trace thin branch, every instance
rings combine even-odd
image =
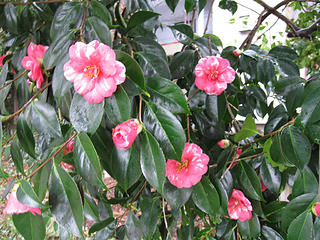
[[[209,11],[205,27],[203,35],[204,34],[206,34],[206,30],[207,32],[208,27],[211,17],[213,5],[215,0],[212,0],[210,4]]]
[[[203,236],[200,240],[204,240],[207,236],[216,230],[216,228],[214,228],[212,229]]]
[[[8,1],[4,2],[0,2],[0,5],[5,5],[9,3],[13,4],[14,5],[25,5],[42,4],[56,3],[61,2],[69,2],[72,0],[49,0],[45,1],[41,1],[25,2],[14,2]]]
[[[82,42],[86,43],[85,38],[84,40],[83,30],[85,22],[87,16],[87,12],[89,4],[89,0],[86,0],[86,5],[84,9],[84,12],[80,27],[80,38]]]
[[[211,57],[213,53],[212,50],[211,38],[212,37],[208,36],[208,41],[209,53]]]
[[[193,97],[201,90],[197,88],[192,94],[189,98],[188,96],[187,102],[189,102],[191,99]]]
[[[192,30],[194,30],[194,25],[196,12],[197,8],[197,4],[195,4],[192,14],[192,18],[191,23]]]
[[[30,178],[35,174],[43,167],[49,162],[64,148],[77,134],[78,133],[74,133],[58,150],[49,158],[44,162],[35,170],[27,177]]]
[[[9,142],[13,140],[13,139],[16,135],[16,132],[14,132],[14,133],[7,141],[2,144],[2,148],[3,147],[9,143]]]
[[[190,130],[190,117],[188,113],[187,116],[187,133],[188,141],[186,141],[190,143],[191,139]]]
[[[165,226],[170,236],[170,239],[173,239],[169,228],[168,225],[166,218],[165,207],[164,197],[163,199],[162,197],[162,208],[164,219]]]
[[[239,148],[239,143],[238,145],[234,153],[234,154],[233,158],[231,162],[225,171],[222,175],[220,179],[221,180],[222,180],[228,171],[232,168],[234,162],[235,163],[237,159],[237,152]]]
[[[260,15],[260,13],[253,9],[242,4],[238,2],[236,2],[237,4],[255,13],[259,15]]]
[[[123,35],[122,38],[123,40],[126,44],[129,50],[131,57],[134,58],[133,50],[131,45],[128,40],[126,36]]]
[[[225,97],[227,104],[227,108],[230,115],[233,121],[237,131],[239,132],[240,130],[240,128],[236,119],[235,118],[235,117],[230,107],[230,102],[229,104],[226,94]]]
[[[27,70],[26,70],[18,76],[12,80],[6,83],[1,87],[0,88],[1,91],[3,89],[14,82],[24,75],[26,72],[27,74]]]
[[[31,102],[36,99],[37,96],[39,95],[53,83],[51,82],[48,83],[41,89],[31,98],[29,100],[26,104],[17,111],[6,118],[3,119],[2,122],[5,122],[11,119],[22,112],[23,111],[24,111]]]

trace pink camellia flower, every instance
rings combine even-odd
[[[219,147],[224,149],[229,147],[230,145],[230,141],[227,139],[223,139],[221,140],[217,143]]]
[[[320,202],[315,202],[317,203],[313,204],[312,208],[312,212],[317,216],[320,216]]]
[[[40,215],[41,215],[41,211],[40,209],[36,207],[32,207],[25,205],[18,201],[17,197],[16,196],[16,191],[13,191],[9,196],[8,202],[3,210],[3,214],[19,214],[23,213],[30,212],[34,215],[36,213]]]
[[[44,80],[41,67],[43,61],[43,57],[48,48],[48,46],[44,46],[40,44],[38,45],[35,44],[31,42],[29,46],[28,47],[27,52],[28,56],[26,56],[23,58],[21,63],[24,68],[28,70],[32,70],[28,73],[28,75],[32,80],[36,81],[36,85],[40,90],[42,82],[44,82]]]
[[[0,57],[0,66],[3,66],[3,60],[6,56],[7,55],[3,55],[1,56]]]
[[[230,67],[229,61],[220,57],[212,56],[207,56],[200,59],[195,69],[196,78],[195,79],[195,84],[200,90],[204,90],[207,94],[212,95],[212,94],[216,95],[220,95],[227,87],[227,83],[231,83],[235,77],[235,73],[234,69]]]
[[[125,149],[130,148],[138,134],[142,131],[142,127],[140,123],[137,119],[130,119],[118,125],[113,129],[112,136],[113,141],[116,147],[119,148]]]
[[[169,179],[170,183],[179,188],[189,188],[194,185],[198,183],[201,179],[202,175],[206,173],[208,169],[207,165],[209,161],[209,157],[203,153],[201,148],[195,144],[186,143],[181,159],[181,162],[174,160],[168,159],[166,165],[166,175]]]
[[[69,53],[70,59],[64,66],[64,75],[66,79],[74,83],[74,88],[76,92],[83,96],[88,102],[97,104],[102,102],[106,97],[110,97],[116,90],[118,85],[125,81],[125,66],[120,62],[116,60],[115,52],[108,46],[95,40],[87,44],[80,42],[76,43],[69,48]]]
[[[74,146],[74,139],[73,139],[71,140],[67,143],[65,150],[64,148],[63,156],[64,155],[66,155],[68,153],[73,152]],[[60,164],[60,165],[66,169],[73,169],[74,167],[73,165],[69,164],[66,163],[62,161]]]
[[[252,216],[252,207],[250,202],[244,195],[240,190],[233,189],[232,195],[231,196],[228,202],[228,207],[227,207],[230,218],[231,219],[242,221],[250,220]]]

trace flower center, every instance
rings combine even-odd
[[[184,168],[188,166],[188,160],[185,160],[185,161],[181,163],[177,166],[177,170],[178,172],[182,170]]]
[[[211,78],[212,80],[216,78],[218,74],[218,71],[214,70],[212,74],[211,72]]]
[[[95,65],[90,65],[92,66],[87,66],[84,68],[84,72],[85,76],[89,77],[91,80],[95,80],[99,75],[100,74],[100,70],[99,67],[98,67]]]

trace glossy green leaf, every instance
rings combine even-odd
[[[127,25],[127,31],[129,31],[135,27],[154,17],[159,16],[159,14],[154,12],[146,11],[138,11],[131,16]]]
[[[32,187],[31,187],[30,183],[24,180],[21,180],[20,185],[16,193],[17,197],[17,198],[20,202],[24,204],[32,207],[36,207],[40,208],[44,207],[44,206],[41,201],[36,194]]]
[[[83,10],[83,8],[79,2],[66,2],[59,7],[55,13],[55,15],[51,25],[50,34],[51,39],[54,40],[61,37],[61,36],[66,35],[69,31],[70,30],[74,29],[79,28],[82,20]]]
[[[269,60],[259,60],[257,64],[257,80],[262,82],[265,84],[267,84],[269,82],[273,82],[273,81],[275,78],[275,71],[273,63]]]
[[[224,116],[227,110],[225,97],[222,95],[218,96],[212,95],[208,95],[207,94],[205,103],[206,109],[206,111],[209,117],[217,124],[218,124],[222,123],[223,119]]]
[[[6,27],[10,33],[17,34],[18,34],[18,17],[17,12],[14,5],[10,2],[6,4],[4,8],[4,14],[6,23]]]
[[[241,235],[247,237],[255,239],[260,233],[260,224],[258,216],[254,213],[253,213],[251,219],[246,221],[238,221],[238,224]]]
[[[213,185],[210,181],[208,177],[204,176],[203,176],[201,181],[197,184],[192,187],[193,191],[192,196],[193,202],[194,200],[195,205],[203,211],[207,213],[212,217],[216,216],[217,213],[220,207],[220,201],[219,196],[217,191]]]
[[[158,141],[166,156],[168,158],[176,160],[180,160],[185,146],[186,139],[182,125],[174,115],[163,107],[150,103],[146,105],[145,111],[143,117],[143,121],[146,127],[154,136]]]
[[[304,125],[309,125],[316,122],[320,120],[320,96],[319,94],[320,86],[315,86],[310,84],[306,87],[301,108],[301,120]]]
[[[57,115],[53,106],[47,103],[39,101],[32,103],[31,120],[33,126],[40,134],[44,134],[49,136],[52,137],[61,137],[62,135],[60,126]]]
[[[171,79],[171,75],[169,67],[167,61],[164,60],[160,57],[152,54],[140,52],[137,53],[138,60],[143,71],[145,76],[148,77],[152,77],[159,76],[164,78]]]
[[[288,162],[292,163],[293,164],[298,168],[302,170],[308,163],[310,159],[311,153],[311,145],[308,139],[297,127],[293,126],[287,126],[281,133],[281,145],[283,152],[284,156]]]
[[[167,6],[172,10],[170,11],[174,12],[177,5],[179,1],[180,0],[166,0],[166,1]]]
[[[223,9],[225,9],[229,11],[233,14],[237,11],[237,2],[232,0],[221,0],[219,3],[219,7]]]
[[[176,39],[183,44],[189,44],[192,42],[193,38],[193,32],[192,27],[186,24],[177,24],[170,27]]]
[[[110,31],[107,24],[102,21],[97,17],[93,16],[86,19],[84,30],[84,38],[89,42],[96,40],[109,46],[112,46],[112,39]]]
[[[91,234],[95,232],[99,231],[105,228],[113,222],[115,221],[115,219],[111,217],[109,218],[108,218],[102,221],[100,221],[92,225],[89,230],[89,234]]]
[[[100,164],[99,158],[93,144],[87,134],[81,131],[76,137],[74,144],[74,165],[77,171],[80,175],[85,180],[90,184],[94,186],[104,186],[102,178],[102,170]]]
[[[199,51],[201,56],[209,56],[211,52],[213,56],[219,54],[219,50],[218,50],[217,46],[222,46],[221,40],[216,36],[212,34],[207,34],[206,33],[207,37],[196,38],[193,42],[198,48]],[[211,51],[210,53],[209,42],[209,38],[211,42]],[[196,61],[199,56],[198,53],[195,58]],[[207,0],[202,0],[205,1]]]
[[[187,102],[183,93],[181,89],[178,85],[167,79],[159,77],[147,78],[147,87],[151,97],[149,101],[153,102],[153,103],[161,106],[175,114],[180,113],[190,113]]]
[[[115,125],[117,125],[129,119],[130,118],[131,108],[131,103],[129,98],[127,94],[124,89],[120,86],[118,86],[116,92],[110,97],[106,98],[105,103],[105,111],[110,121]]]
[[[138,46],[139,47],[138,50],[142,49],[142,52],[151,54],[156,55],[160,57],[164,60],[167,61],[167,58],[166,53],[162,46],[156,41],[145,37],[136,37],[135,36],[134,41]]]
[[[259,134],[257,130],[255,122],[251,114],[248,114],[242,126],[240,131],[235,135],[235,141],[238,142],[252,136],[256,134]]]
[[[278,133],[273,136],[272,141],[269,152],[270,154],[270,155],[271,161],[268,161],[275,167],[279,167],[280,171],[284,165],[287,166],[293,166],[292,164],[287,161],[284,155],[283,149],[281,145],[280,136],[280,134]],[[267,157],[266,160],[270,160]]]
[[[291,61],[287,59],[278,59],[277,61],[281,71],[286,75],[291,76],[299,76],[299,74],[300,74],[298,65],[294,62]]]
[[[84,215],[87,220],[92,221],[99,221],[99,211],[98,207],[95,202],[95,201],[89,194],[85,193],[84,196]]]
[[[173,185],[168,181],[166,181],[164,185],[164,195],[167,200],[169,204],[172,208],[177,209],[181,208],[189,199],[192,193],[192,188],[178,188]]]
[[[260,181],[255,171],[249,164],[244,161],[241,161],[235,166],[234,167],[236,175],[234,176],[238,178],[238,182],[245,195],[253,199],[260,201],[264,201],[264,199],[262,195]]]
[[[23,157],[21,153],[20,148],[16,141],[11,142],[10,153],[15,166],[17,170],[18,171],[24,175],[25,175],[24,170],[23,161]]]
[[[69,117],[70,117],[70,121],[75,129],[79,132],[84,132],[93,133],[96,131],[100,124],[104,113],[104,102],[100,103],[101,104],[90,103],[86,101],[82,95],[76,94],[73,97],[70,108]]]
[[[135,59],[131,58],[127,53],[117,50],[115,50],[116,56],[118,61],[122,62],[125,66],[126,68],[126,76],[132,81],[147,95],[149,95],[148,94],[145,87],[145,80],[143,72],[141,68]]]
[[[187,13],[191,12],[196,4],[198,2],[195,0],[185,0],[185,9]]]
[[[126,190],[132,186],[139,179],[141,175],[140,160],[140,150],[141,146],[138,142],[138,139],[136,139],[132,146],[128,149],[121,149],[114,147],[112,155],[112,159],[105,163],[110,170],[109,174],[114,178],[115,178],[122,188]]]
[[[25,240],[40,240],[45,239],[46,230],[44,222],[42,216],[37,214],[33,215],[30,211],[26,213],[20,214],[16,214],[12,215],[12,220],[14,224],[19,233],[23,236]]]
[[[52,167],[52,163],[50,162],[47,164],[38,171],[31,179],[33,184],[33,188],[40,200],[43,200],[45,197],[47,192],[49,181],[50,176]]]
[[[140,155],[140,159],[141,169],[143,174],[146,179],[153,187],[157,189],[158,192],[163,193],[163,188],[166,177],[166,162],[165,157],[156,139],[146,130],[143,135],[141,150]]]
[[[140,220],[133,214],[135,213],[130,212],[127,217],[126,224],[125,223],[126,230],[126,234],[129,240],[141,240],[143,237],[142,226]]]
[[[286,58],[292,60],[294,60],[299,57],[298,56],[296,52],[291,48],[287,46],[276,46],[269,51],[269,55],[276,58]]]
[[[3,88],[0,92],[0,109],[2,114],[6,112],[7,112],[5,105],[5,99],[6,99],[10,89],[11,89],[11,85],[7,85],[9,86]],[[8,63],[6,62],[3,66],[1,70],[0,79],[0,87],[4,87],[2,86],[4,85],[8,75]]]
[[[288,232],[288,240],[313,240],[313,228],[312,213],[308,211],[306,211],[293,220],[289,227]]]
[[[180,52],[174,55],[173,58],[170,63],[170,70],[173,78],[175,79],[179,79],[183,77],[189,73],[193,71],[194,65],[194,57],[195,51],[193,50],[185,50],[182,52]]]
[[[63,96],[69,92],[73,85],[73,83],[67,80],[64,75],[64,69],[63,71],[64,64],[68,61],[69,57],[67,54],[55,67],[52,79],[52,89],[54,97],[58,100],[62,98]]]
[[[318,199],[317,194],[315,193],[308,193],[299,196],[290,201],[287,205],[283,211],[281,215],[281,221],[282,229],[287,229],[294,219],[296,219],[299,215],[308,210],[312,207],[313,203],[317,201]]]
[[[144,196],[142,200],[140,205],[142,214],[141,213],[140,221],[143,228],[143,235],[144,235],[146,239],[151,239],[153,235],[157,228],[157,223],[160,217],[161,212],[160,203],[159,199],[151,197]]]
[[[262,227],[262,234],[266,239],[279,240],[284,240],[282,236],[277,232],[273,229],[272,228],[265,225],[263,226]]]
[[[281,175],[278,169],[273,167],[272,166],[271,164],[266,162],[267,161],[263,161],[260,168],[261,179],[264,184],[268,189],[274,193],[278,193],[280,189],[281,183]]]
[[[292,197],[294,198],[305,193],[313,193],[311,192],[317,193],[318,189],[318,182],[312,171],[307,166],[301,171],[297,171],[295,176],[294,179],[294,183],[292,189]]]
[[[315,143],[320,144],[320,124],[314,124],[312,125],[307,127],[307,129],[308,135],[311,141]]]
[[[29,154],[32,158],[36,158],[35,155],[35,143],[34,138],[32,132],[27,123],[25,119],[21,116],[20,116],[17,123],[17,136],[20,144],[24,151]]]
[[[84,221],[83,213],[83,209],[81,197],[78,189],[76,184],[70,175],[66,172],[62,168],[58,166],[54,166],[52,170],[49,193],[49,203],[51,206],[51,212],[55,220],[58,224],[63,226],[66,230],[70,232],[76,236],[84,239],[82,229]]]
[[[277,107],[272,110],[269,116],[269,118],[264,128],[264,134],[267,134],[272,132],[278,129],[286,123],[287,123],[288,119],[288,116],[285,109],[283,105],[278,105]]]
[[[104,23],[108,25],[112,23],[112,19],[111,15],[109,11],[103,4],[96,0],[91,0],[88,8],[89,12],[88,16],[95,16],[102,20]]]

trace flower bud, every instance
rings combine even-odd
[[[130,148],[138,134],[142,131],[142,127],[140,123],[137,119],[132,119],[124,122],[118,125],[113,129],[112,136],[113,141],[116,147],[119,148],[125,149]]]
[[[219,147],[224,149],[229,147],[231,143],[228,139],[223,139],[221,140],[217,143]]]
[[[233,53],[234,56],[237,57],[241,54],[241,51],[239,50],[234,50]]]
[[[313,204],[312,208],[312,212],[317,216],[320,216],[320,202],[315,202],[317,203]]]

